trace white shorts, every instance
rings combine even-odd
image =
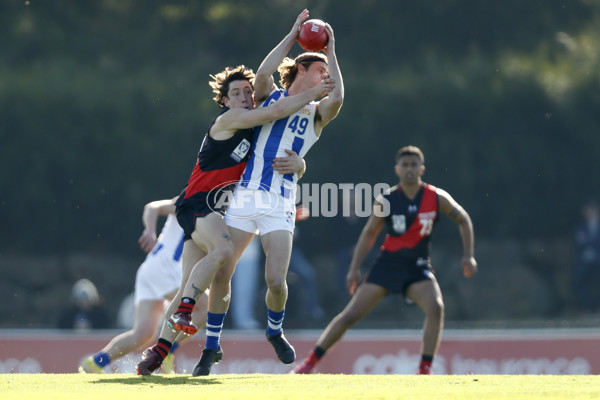
[[[177,290],[181,284],[182,274],[182,265],[181,260],[177,261],[170,257],[166,256],[162,251],[156,254],[149,253],[145,260],[138,269],[135,282],[135,305],[141,301],[146,300],[165,300],[167,295]]]
[[[237,187],[228,206],[225,216],[225,221],[228,226],[248,232],[262,235],[279,230],[285,230],[293,233],[295,225],[296,208],[293,200],[283,198],[279,194],[262,190],[256,190],[239,187]]]

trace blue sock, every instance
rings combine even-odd
[[[174,353],[177,348],[179,347],[179,343],[177,342],[173,342],[172,348],[171,346],[169,353]]]
[[[98,352],[93,358],[94,362],[99,366],[101,367],[105,367],[107,365],[111,362],[110,358],[107,353],[102,352]]]
[[[282,325],[285,313],[285,309],[280,312],[275,312],[267,308],[268,314],[268,319],[267,336],[274,336],[279,335],[282,331]]]
[[[221,314],[214,314],[210,312],[207,312],[206,339],[206,348],[215,350],[219,349],[220,345],[220,336],[222,331],[224,319],[227,313]]]

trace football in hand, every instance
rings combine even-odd
[[[311,19],[306,21],[301,25],[297,40],[302,48],[307,51],[317,52],[322,50],[327,46],[329,38],[324,21],[317,19]]]

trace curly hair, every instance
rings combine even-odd
[[[284,89],[288,89],[292,84],[298,72],[298,65],[302,64],[307,70],[314,61],[321,61],[327,64],[327,59],[325,55],[321,53],[305,52],[293,59],[286,56],[278,68],[278,71],[280,75],[280,84]]]
[[[249,82],[254,89],[253,82],[254,84],[255,75],[252,69],[248,68],[243,65],[240,65],[236,67],[227,67],[222,71],[214,75],[211,74],[212,81],[208,82],[215,96],[213,99],[217,103],[219,107],[224,108],[225,106],[223,100],[226,97],[229,90],[229,86],[232,81],[245,80]]]

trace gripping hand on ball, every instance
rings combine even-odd
[[[309,11],[305,8],[298,16],[294,24],[290,33],[290,34],[293,38],[294,42],[296,40],[301,26],[303,22],[307,20],[309,17]]]
[[[329,23],[326,23],[325,27],[328,35],[328,41],[327,45],[323,51],[328,57],[331,55],[335,54],[335,39],[333,29]]]

